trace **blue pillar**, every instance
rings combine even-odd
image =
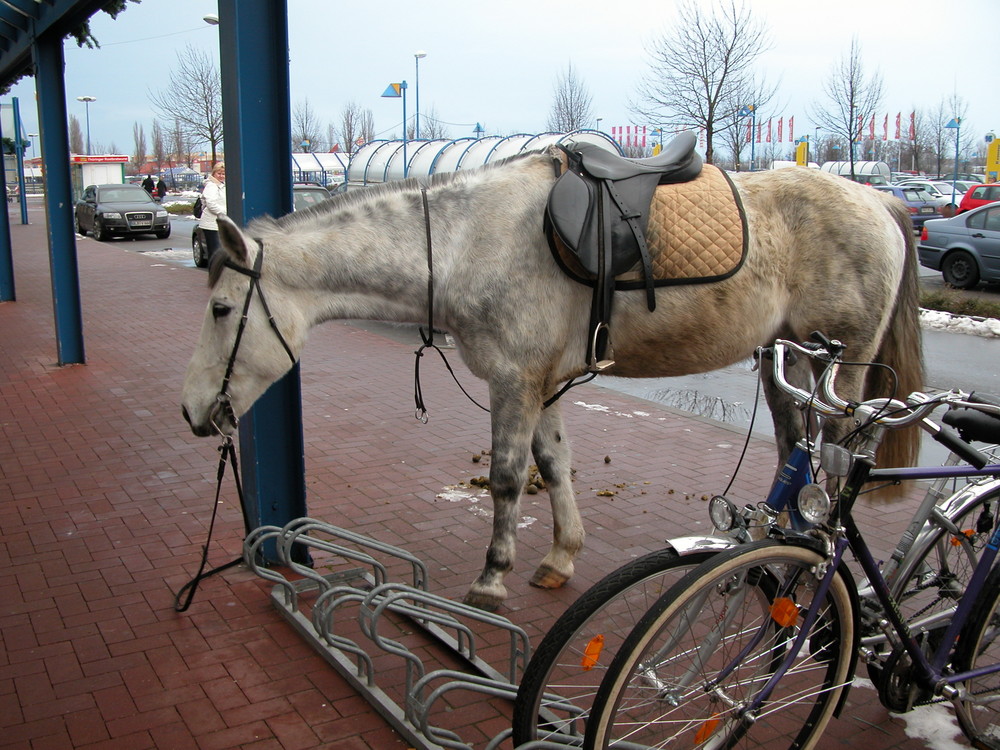
[[[240,225],[261,214],[282,215],[292,210],[290,93],[288,56],[287,7],[283,0],[219,0],[219,18],[228,213]],[[292,519],[307,515],[299,365],[271,387],[241,420],[239,431],[243,481],[247,502],[247,526],[271,525],[282,526]],[[275,560],[274,545],[263,550],[264,557]],[[309,559],[304,547],[295,553],[303,563]],[[266,290],[267,259],[265,255],[263,286]]]
[[[45,201],[58,357],[59,365],[85,363],[80,291],[72,208],[73,200],[71,181],[64,71],[63,40],[59,33],[47,32],[37,39],[35,47],[36,83],[40,131],[45,141],[46,186]]]
[[[14,273],[12,254],[12,243],[8,210],[4,210],[0,215],[0,302],[7,302],[16,300]],[[0,169],[0,195],[6,206],[6,169]]]

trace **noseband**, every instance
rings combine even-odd
[[[256,289],[269,323],[293,365],[296,361],[294,354],[280,331],[269,308],[260,282],[264,251],[262,240],[255,238],[259,251],[252,269],[236,264],[227,257],[223,262],[226,267],[250,278],[250,284],[244,301],[241,318],[220,390],[216,398],[223,406],[226,416],[234,425],[238,425],[238,419],[231,406],[231,399],[228,390],[242,338],[247,324],[249,309],[255,288]],[[219,433],[223,434],[218,425],[214,425]]]

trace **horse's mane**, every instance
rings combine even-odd
[[[503,158],[473,169],[432,174],[428,177],[414,177],[375,184],[336,195],[302,210],[292,212],[277,218],[266,215],[254,218],[243,231],[250,236],[284,235],[304,226],[315,223],[316,219],[325,216],[332,216],[372,202],[388,195],[414,192],[423,187],[432,188],[444,185],[464,183],[484,172],[500,169],[514,162],[521,161],[540,154],[539,149]],[[225,252],[221,250],[213,254],[209,267],[208,287],[214,287],[224,268]]]
[[[532,151],[503,158],[474,169],[449,172],[435,173],[427,177],[414,177],[386,182],[360,188],[337,195],[300,211],[295,211],[278,218],[265,216],[254,219],[248,227],[248,231],[286,233],[303,224],[312,223],[317,217],[336,213],[369,203],[387,195],[412,192],[424,187],[431,188],[449,184],[458,184],[468,181],[475,175],[502,168],[512,163],[537,155],[540,151]]]

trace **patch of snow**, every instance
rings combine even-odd
[[[920,309],[920,323],[923,328],[974,335],[982,337],[1000,337],[1000,320],[993,318],[987,318],[960,316],[946,312]]]

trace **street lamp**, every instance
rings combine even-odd
[[[89,104],[96,101],[96,97],[90,96],[80,96],[76,99],[81,102],[85,103],[86,111],[87,146],[87,155],[91,155],[90,125],[89,116]]]
[[[415,63],[415,138],[420,140],[420,120],[419,97],[419,60],[427,56],[427,52],[419,50],[414,53]],[[404,131],[405,129],[405,121],[404,123]]]
[[[402,125],[403,175],[404,179],[408,174],[407,142],[406,121],[406,97],[407,83],[405,80],[399,83],[391,83],[386,89],[381,96],[384,98],[402,98]]]
[[[219,25],[219,17],[214,14],[210,14],[203,17],[203,21],[210,25]]]
[[[603,118],[597,116],[596,121],[596,130],[600,132],[601,126],[601,122]]]
[[[956,129],[955,144],[955,157],[954,166],[953,183],[952,204],[956,204],[956,197],[957,187],[956,182],[958,177],[959,159],[960,128],[961,118],[956,116],[944,128]]]
[[[28,133],[27,136],[31,139],[32,159],[33,161],[35,158],[35,143],[34,139],[39,137],[39,133]]]

